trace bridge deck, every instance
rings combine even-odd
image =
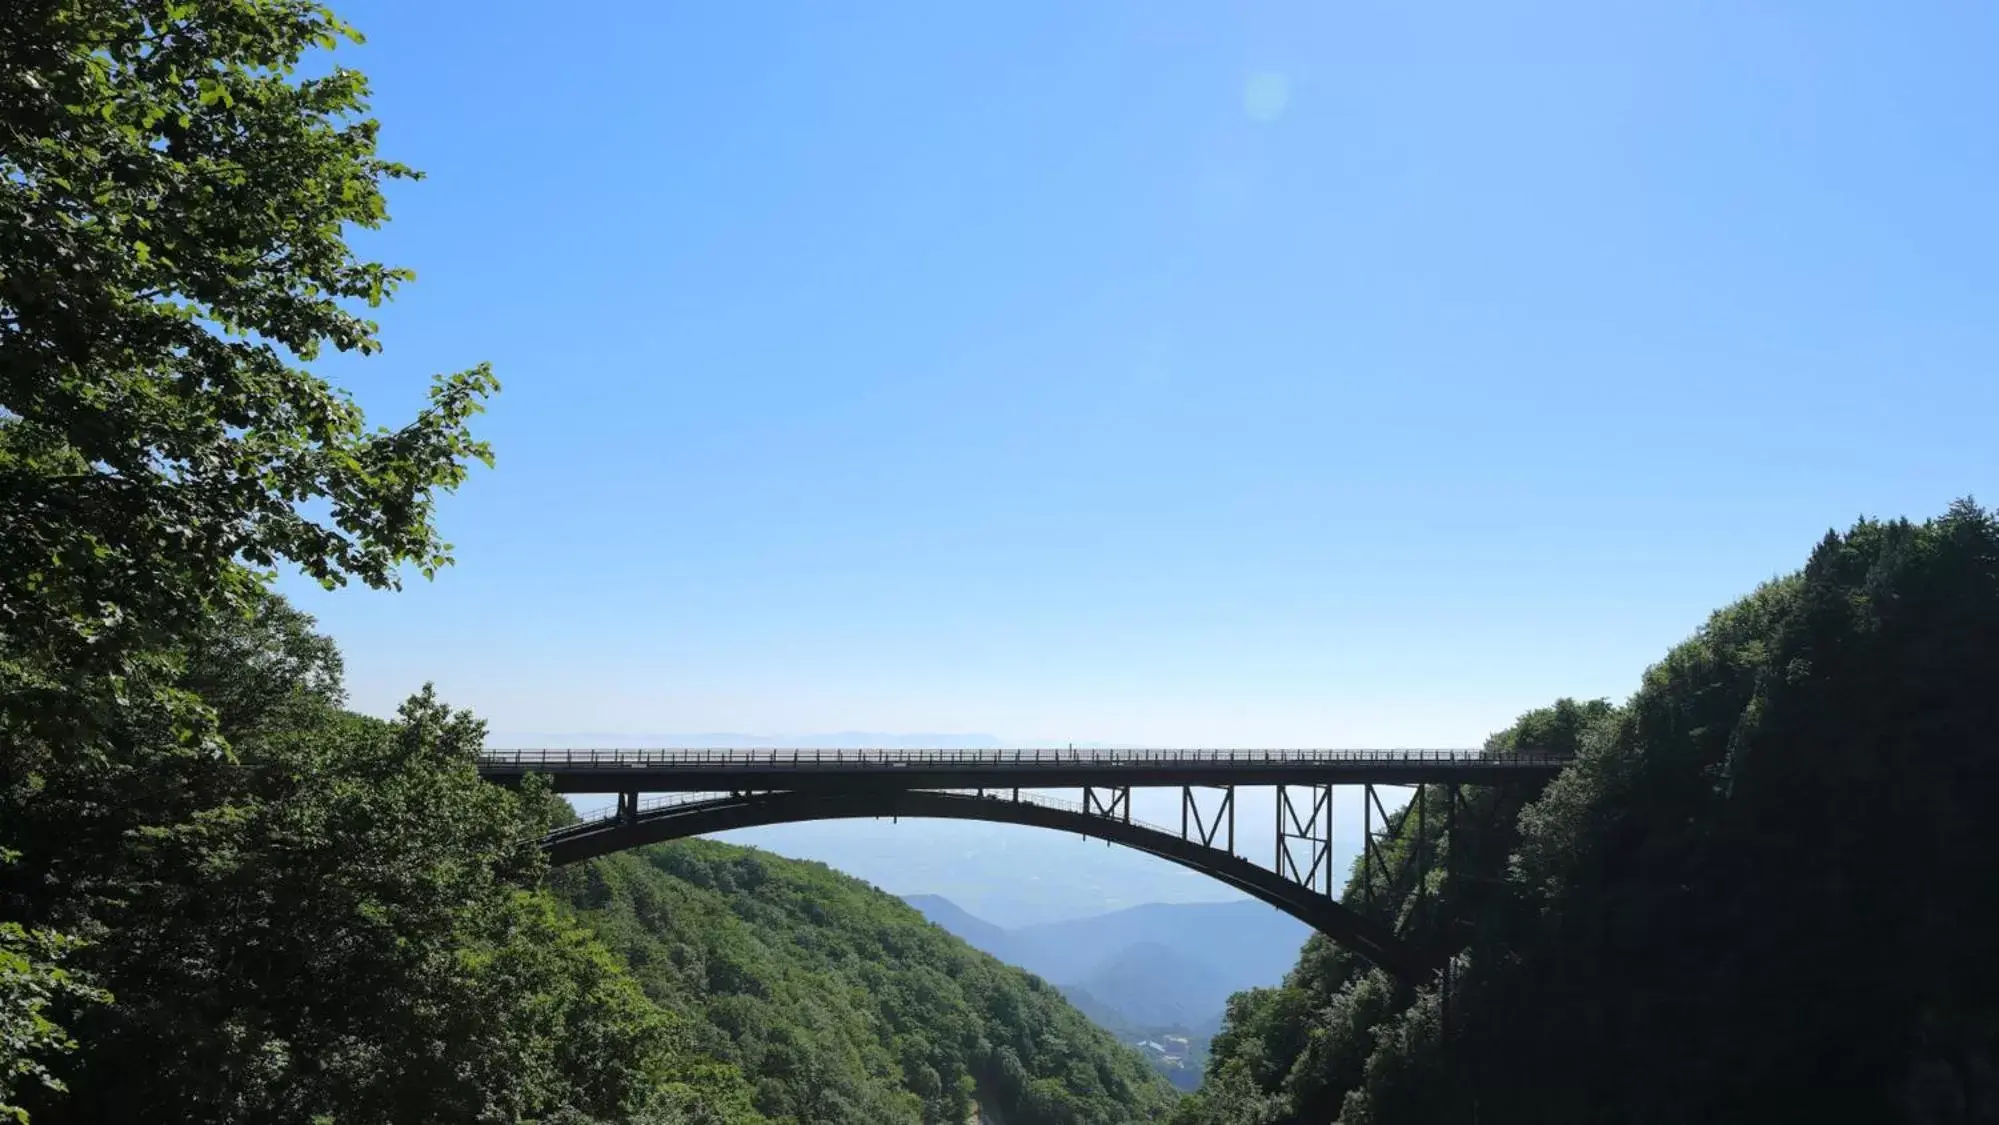
[[[1532,752],[1495,755],[1473,750],[1179,749],[1066,750],[1048,749],[922,749],[665,748],[659,749],[499,749],[481,755],[481,775],[503,782],[531,774],[547,775],[557,793],[765,791],[842,792],[888,789],[1052,788],[1203,785],[1493,783],[1546,780],[1568,762],[1568,757]]]

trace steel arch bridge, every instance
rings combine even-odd
[[[671,749],[667,750],[495,750],[481,756],[481,775],[504,784],[543,774],[556,792],[616,794],[615,812],[554,830],[540,842],[558,866],[643,845],[728,830],[798,821],[891,817],[955,819],[1027,825],[1103,839],[1198,871],[1297,918],[1402,980],[1422,984],[1445,968],[1451,950],[1418,948],[1385,923],[1336,899],[1332,852],[1332,789],[1343,784],[1363,788],[1363,864],[1387,873],[1381,838],[1391,824],[1377,786],[1442,786],[1447,833],[1456,827],[1464,785],[1538,786],[1559,771],[1568,759],[1547,754],[1419,750],[978,750]],[[1274,865],[1267,868],[1236,854],[1235,789],[1239,786],[1275,786]],[[1177,831],[1131,819],[1133,788],[1180,788],[1182,821]],[[1080,789],[1083,800],[1074,804],[1020,792],[1032,788]],[[1418,788],[1409,809],[1420,821],[1429,814],[1426,789]],[[641,792],[666,795],[641,802]]]

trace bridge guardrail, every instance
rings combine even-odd
[[[797,748],[522,748],[485,750],[478,759],[482,765],[525,767],[628,767],[648,770],[724,766],[853,766],[1024,764],[1056,766],[1153,765],[1304,762],[1334,764],[1368,762],[1490,764],[1501,769],[1509,765],[1553,765],[1569,761],[1569,756],[1536,751],[1495,754],[1481,750],[1293,749],[1154,749],[1092,750],[1030,748],[973,750],[869,748],[841,749]]]

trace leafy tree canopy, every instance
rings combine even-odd
[[[50,1070],[43,1058],[75,1049],[76,1042],[49,1017],[50,1008],[66,999],[102,1002],[109,996],[75,979],[61,964],[77,945],[74,939],[45,930],[31,930],[14,921],[0,921],[0,1044],[6,1044],[0,1056],[0,1120],[27,1122],[27,1111],[15,1103],[14,1090],[25,1084],[36,1084],[53,1093],[63,1093],[67,1086]],[[0,864],[14,862],[13,853],[0,850]]]
[[[261,569],[293,563],[323,582],[393,586],[403,563],[431,572],[450,558],[431,521],[434,495],[461,482],[467,462],[490,457],[465,426],[496,383],[484,366],[436,380],[428,407],[403,427],[370,431],[351,399],[302,367],[328,348],[366,353],[379,348],[375,325],[356,310],[386,300],[411,273],[356,256],[345,237],[386,219],[383,184],[417,174],[378,155],[364,77],[344,67],[304,78],[303,56],[357,35],[323,6],[303,0],[16,0],[6,5],[0,59],[0,528],[0,635],[12,656],[98,668],[169,641],[212,606],[231,607],[249,594]]]

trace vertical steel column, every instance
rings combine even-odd
[[[1374,792],[1372,784],[1363,784],[1363,830],[1362,883],[1363,901],[1366,906],[1371,907],[1373,903],[1373,890],[1372,883],[1374,839],[1372,825],[1372,809]]]
[[[1275,788],[1274,815],[1274,849],[1273,868],[1280,876],[1284,876],[1288,857],[1287,848],[1287,838],[1284,828],[1284,817],[1287,800],[1286,786],[1280,783]]]
[[[1329,784],[1324,786],[1315,786],[1313,817],[1313,826],[1316,836],[1313,848],[1316,854],[1305,885],[1312,887],[1318,885],[1320,869],[1330,869],[1332,862],[1331,839],[1330,835],[1331,821],[1332,788]]]
[[[1416,788],[1415,799],[1416,829],[1417,833],[1415,863],[1416,893],[1414,897],[1419,907],[1427,899],[1428,867],[1430,851],[1427,839],[1425,820],[1427,786],[1419,783]]]
[[[1335,797],[1337,792],[1329,781],[1327,788],[1325,835],[1326,845],[1326,857],[1323,892],[1328,898],[1335,898],[1333,850]]]
[[[620,792],[617,796],[617,808],[616,817],[619,822],[628,824],[636,822],[638,813],[638,794],[634,792]]]
[[[1447,910],[1457,907],[1458,842],[1456,832],[1458,805],[1460,801],[1460,786],[1453,781],[1445,786],[1446,823],[1442,842],[1446,852],[1444,883],[1439,898]],[[1451,1066],[1453,1001],[1456,959],[1454,955],[1446,960],[1440,984],[1440,1019],[1439,1028],[1446,1067]],[[1449,919],[1442,918],[1448,948],[1455,945]]]
[[[1448,806],[1444,843],[1446,849],[1446,864],[1444,897],[1454,905],[1460,902],[1460,883],[1463,865],[1460,854],[1462,850],[1458,827],[1460,807],[1463,803],[1462,787],[1455,782],[1446,787]]]

